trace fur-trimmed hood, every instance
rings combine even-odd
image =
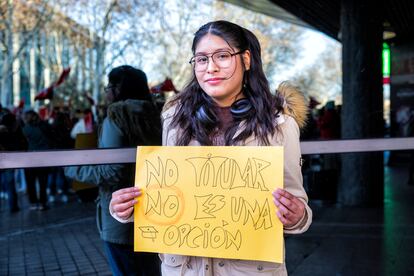
[[[307,118],[309,110],[307,102],[303,94],[300,89],[289,82],[285,81],[278,86],[276,92],[278,96],[284,99],[283,108],[283,113],[292,117],[293,117],[301,129],[306,125]]]
[[[157,145],[161,144],[161,130],[160,113],[155,104],[150,101],[127,99],[129,100],[116,102],[112,104],[108,107],[108,118],[114,122],[124,134],[127,139],[127,143],[132,146],[139,145]]]

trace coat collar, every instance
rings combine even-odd
[[[257,146],[259,145],[257,140],[254,134],[253,134],[247,138],[243,143],[244,145]],[[242,131],[246,128],[246,121],[242,121],[239,125],[238,129],[234,135],[233,138],[234,139],[239,135],[240,135]],[[274,126],[283,124],[286,120],[285,116],[287,116],[283,114],[281,114],[275,119],[274,124]]]

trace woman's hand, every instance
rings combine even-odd
[[[284,226],[288,228],[293,226],[297,224],[304,215],[305,210],[305,206],[303,202],[295,196],[283,189],[278,189],[272,192],[275,204],[278,208],[277,215],[280,220]]]
[[[131,217],[133,210],[134,205],[138,202],[135,198],[141,195],[142,193],[141,189],[137,187],[132,187],[130,188],[126,188],[118,190],[112,193],[112,198],[110,204],[110,208],[115,215],[119,218],[125,220]]]

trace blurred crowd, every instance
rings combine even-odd
[[[79,134],[94,134],[91,139],[95,139],[86,143],[84,139],[76,143],[76,148],[85,148],[85,144],[96,146],[96,134],[98,126],[104,119],[106,112],[104,108],[95,112],[98,116],[94,116],[94,112],[90,108],[79,110],[71,111],[66,107],[56,107],[46,116],[33,110],[22,111],[22,109],[9,110],[0,106],[0,151],[37,151],[69,149],[75,148],[75,141]],[[46,210],[57,201],[64,203],[68,201],[68,196],[73,192],[70,181],[66,178],[63,169],[58,167],[50,168],[33,168],[0,170],[0,199],[8,201],[9,211],[13,213],[20,210],[18,196],[25,193],[30,204],[30,210]],[[311,96],[309,103],[310,113],[307,124],[301,135],[301,140],[324,140],[340,138],[340,106],[335,106],[334,101],[329,101],[321,108],[316,108],[321,104]],[[304,165],[305,172],[310,169],[314,171],[325,171],[336,172],[338,168],[338,159],[333,157],[316,155],[306,158]]]
[[[78,134],[87,133],[94,133],[97,125],[91,109],[77,110],[71,113],[68,108],[54,108],[47,118],[43,118],[35,110],[28,110],[24,112],[18,109],[12,110],[7,109],[0,106],[0,151],[43,151],[55,149],[73,149],[75,146],[75,140]],[[12,169],[0,170],[0,196],[1,200],[7,200],[10,212],[16,212],[20,210],[18,194],[26,194],[29,202],[31,210],[47,210],[56,201],[66,203],[71,189],[70,182],[66,179],[62,168],[56,167],[50,168],[38,168]]]
[[[316,154],[314,155],[307,155],[303,156],[302,172],[304,179],[304,186],[310,198],[314,200],[332,201],[336,201],[336,189],[339,178],[340,164],[340,157],[336,154]],[[335,101],[328,101],[324,106],[314,98],[310,96],[309,103],[309,114],[307,124],[301,134],[301,140],[333,140],[341,138],[341,105],[335,105]]]

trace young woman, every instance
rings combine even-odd
[[[277,215],[284,226],[284,232],[291,234],[301,233],[307,230],[312,220],[312,213],[307,204],[307,196],[303,188],[300,164],[301,160],[298,121],[302,124],[306,115],[306,106],[303,98],[293,87],[283,83],[278,89],[277,97],[271,94],[262,67],[260,44],[253,33],[235,24],[225,21],[215,21],[202,26],[196,33],[193,41],[192,50],[194,55],[190,62],[193,70],[193,76],[189,83],[180,94],[165,106],[163,114],[163,145],[246,145],[250,146],[273,145],[284,145],[284,188],[273,191],[274,202],[278,209]],[[163,275],[256,275],[283,275],[287,274],[285,265],[265,262],[236,260],[160,254]],[[132,221],[133,206],[141,194],[140,188],[126,188],[113,193],[109,212],[122,223]]]

